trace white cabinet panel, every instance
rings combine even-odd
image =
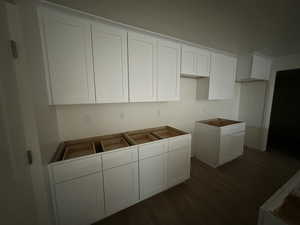
[[[180,89],[180,46],[178,43],[162,40],[158,40],[158,56],[157,60],[158,70],[158,82],[157,93],[159,101],[168,101],[179,100],[180,96],[179,97]]]
[[[67,161],[68,162],[58,163],[50,167],[51,171],[53,175],[53,180],[55,183],[59,183],[65,181],[80,177],[90,174],[94,173],[99,172],[102,170],[101,160],[101,156],[97,155],[98,156],[93,156],[89,157],[79,158]]]
[[[156,60],[157,54],[156,39],[150,36],[132,32],[129,32],[128,35],[129,75],[129,88],[130,102],[139,102],[156,101],[157,93],[156,89],[157,69],[157,65]]]
[[[229,134],[221,136],[220,143],[220,148],[219,163],[222,164],[223,164],[232,160],[242,155],[243,153],[244,144],[244,140],[245,132],[241,132],[237,133]]]
[[[157,156],[144,159],[139,162],[140,186],[140,188],[141,200],[145,199],[149,197],[166,189],[166,166],[167,154],[165,153]]]
[[[260,56],[256,55],[254,55],[252,60],[252,66],[251,77],[255,79],[266,80],[270,79],[269,78],[271,65],[271,60],[265,57]]]
[[[138,172],[138,162],[132,163],[127,165],[114,168],[107,170],[103,172],[104,176],[105,203],[106,205],[106,215],[110,215],[127,207],[135,203],[139,200],[139,195]]]
[[[187,148],[184,149],[168,152],[167,165],[167,187],[171,187],[180,183],[187,179],[188,179],[189,175],[189,166],[188,162],[189,158],[189,152]]]
[[[127,58],[127,31],[117,28],[99,23],[94,23],[92,27],[92,36],[94,67],[95,79],[96,99],[96,103],[128,102],[128,81]]]
[[[97,173],[90,175],[55,185],[56,202],[56,206],[59,224],[60,225],[85,225],[90,224],[99,220],[104,217],[104,207],[103,190],[102,173]]]
[[[237,81],[245,82],[249,81],[262,80],[269,80],[272,60],[268,57],[256,54],[244,54],[246,55],[241,55],[238,57],[237,68]]]
[[[182,48],[181,68],[181,73],[184,74],[189,75],[193,75],[197,76],[197,48],[196,48],[189,46],[183,45]]]
[[[188,149],[190,147],[190,143],[191,139],[190,140],[190,135],[182,135],[171,139],[169,145],[169,149],[167,150],[172,151],[183,149]]]
[[[211,55],[210,51],[190,46],[184,45],[182,47],[181,69],[181,74],[183,74],[195,77],[209,77],[210,75],[210,60]]]
[[[50,9],[40,8],[40,17],[41,31],[45,62],[47,78],[50,94],[50,103],[55,105],[64,104],[95,103],[93,71],[91,40],[91,26],[89,21],[58,12]]]
[[[229,99],[233,98],[234,90],[235,79],[236,65],[236,58],[229,56],[217,53],[213,53],[211,59],[211,71],[209,85],[209,96],[208,98],[212,100],[217,99]]]
[[[210,75],[210,69],[211,57],[211,53],[209,51],[201,49],[198,49],[197,60],[197,74],[202,77],[209,77]]]
[[[132,162],[138,161],[138,152],[137,147],[130,147],[123,149],[116,152],[106,152],[102,155],[103,165],[103,170],[110,169],[110,168],[117,167],[123,165],[128,164]]]
[[[151,157],[162,154],[167,152],[168,146],[168,142],[166,141],[158,141],[160,142],[156,142],[143,145],[139,147],[139,160]]]

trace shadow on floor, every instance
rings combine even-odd
[[[257,224],[258,209],[262,204],[294,174],[300,169],[300,161],[278,152],[262,152],[257,150],[245,149],[245,153],[242,157],[216,169],[210,167],[192,157],[191,170],[191,178],[186,182],[150,198],[94,224],[95,225],[115,225],[119,224],[126,225],[253,225]]]

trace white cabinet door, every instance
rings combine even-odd
[[[48,86],[50,103],[55,105],[64,104],[94,103],[95,101],[94,83],[92,58],[91,37],[91,26],[89,21],[51,10],[50,9],[40,8],[40,19],[43,48]]]
[[[221,136],[220,141],[219,165],[223,164],[232,160],[235,159],[243,154],[244,144],[244,140],[245,132],[239,132],[237,133],[236,133],[224,135]]]
[[[189,178],[189,165],[188,163],[189,157],[188,149],[184,148],[182,149],[168,152],[167,165],[167,187],[171,187],[180,183]]]
[[[179,97],[180,91],[180,45],[174,42],[159,40],[158,43],[158,57],[157,61],[158,69],[158,80],[157,95],[159,101],[170,101],[179,100],[180,96]]]
[[[265,57],[264,57],[257,55],[253,55],[252,62],[251,78],[255,79],[264,80],[269,80],[270,71],[271,65],[271,60]]]
[[[104,186],[106,215],[110,215],[127,207],[135,203],[139,200],[139,195],[138,172],[138,162],[132,163],[122,166],[109,169],[103,172],[104,176]]]
[[[166,189],[166,163],[167,157],[166,159],[167,154],[165,153],[160,155],[140,160],[139,164],[140,184],[140,188],[141,200],[145,199],[149,197]]]
[[[128,82],[127,59],[127,31],[117,28],[99,23],[94,23],[92,26],[92,38],[93,50],[94,68],[95,78],[96,100],[97,103],[105,103],[128,102]]]
[[[216,99],[229,99],[233,98],[234,90],[235,79],[236,67],[236,58],[229,56],[217,53],[212,53],[211,62],[211,71],[209,85],[209,99],[213,100]]]
[[[197,55],[198,53],[197,48],[191,47],[192,46],[183,45],[182,48],[181,68],[181,74],[192,75],[197,76]]]
[[[197,77],[209,77],[210,73],[210,60],[211,55],[210,51],[190,46],[184,45],[182,47],[182,56],[181,61],[182,59],[181,69],[181,73],[184,74]]]
[[[209,51],[201,49],[198,49],[197,60],[197,74],[202,77],[209,77],[210,75],[210,69],[211,57],[211,53]]]
[[[156,101],[157,95],[156,83],[157,75],[157,54],[156,39],[150,36],[132,32],[129,32],[128,35],[129,75],[129,86],[130,102],[139,102]]]
[[[87,225],[96,222],[104,217],[104,205],[103,190],[102,173],[96,173],[87,176],[61,183],[55,185],[56,207],[58,220],[60,225]]]

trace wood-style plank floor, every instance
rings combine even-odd
[[[245,153],[242,157],[227,164],[217,169],[211,168],[193,157],[191,165],[191,178],[184,183],[170,189],[107,218],[94,225],[115,225],[119,224],[126,225],[253,225],[257,224],[258,209],[264,202],[300,168],[300,161],[292,158],[281,153],[273,152],[263,152],[246,148]]]

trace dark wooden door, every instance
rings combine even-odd
[[[293,70],[281,71],[276,74],[276,78],[274,92],[271,115],[268,141],[268,145],[269,149],[283,150],[288,152],[299,156],[300,150],[300,69]]]

